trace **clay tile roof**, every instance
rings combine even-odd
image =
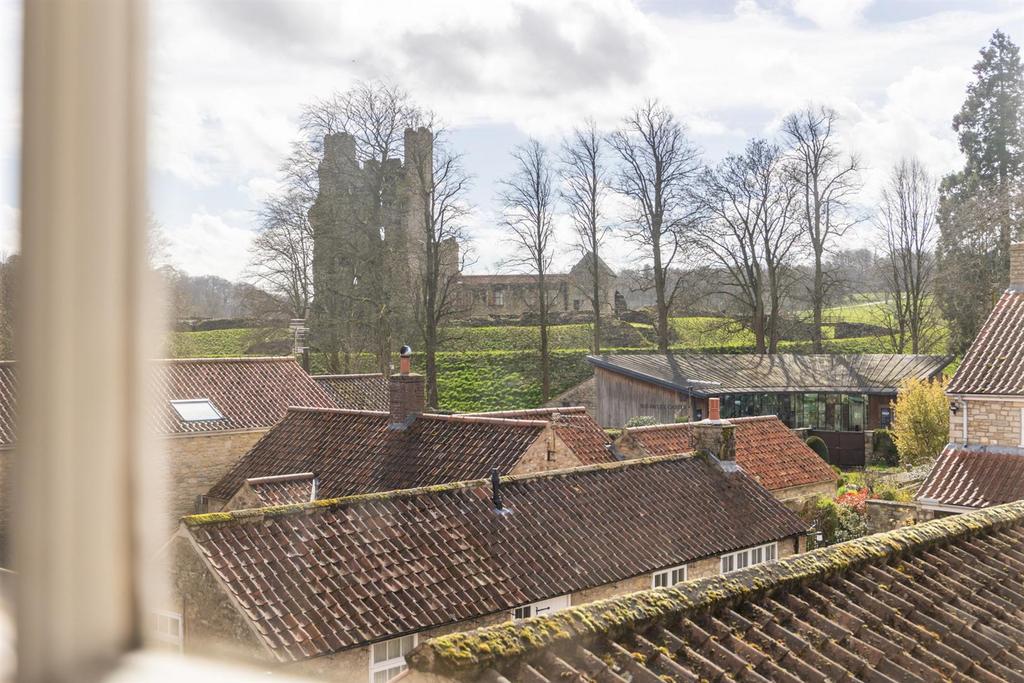
[[[15,442],[15,418],[17,383],[14,361],[0,361],[0,448],[13,446]]]
[[[157,404],[154,419],[157,431],[164,434],[175,434],[269,428],[281,420],[289,406],[330,407],[334,405],[331,399],[291,357],[255,358],[179,359],[161,361],[154,379],[154,390],[162,400]],[[169,402],[175,400],[191,400],[208,398],[224,419],[189,422],[182,420]]]
[[[315,475],[307,472],[295,474],[247,479],[245,483],[262,506],[286,505],[310,502],[316,499],[317,489],[317,481]]]
[[[388,379],[381,374],[371,374],[325,375],[314,375],[313,379],[329,394],[334,398],[336,407],[346,409],[385,411],[389,409],[389,390]]]
[[[389,414],[384,412],[294,408],[210,490],[211,497],[229,501],[246,479],[299,472],[314,472],[319,480],[319,497],[327,498],[403,488],[409,488],[484,477],[495,467],[504,474],[512,470],[529,447],[536,441],[547,425],[545,421],[463,416],[421,415],[403,430],[388,430]]]
[[[153,379],[153,389],[161,399],[157,404],[152,419],[156,432],[165,435],[268,428],[283,417],[288,405],[330,407],[335,404],[291,357],[249,358],[180,359],[157,361]],[[0,362],[0,446],[13,444],[16,382],[16,363],[12,361]],[[209,399],[224,419],[191,422],[183,421],[168,401]]]
[[[586,407],[578,406],[489,412],[474,414],[480,416],[505,417],[516,419],[542,419],[551,422],[553,429],[558,436],[583,464],[597,464],[603,462],[610,462],[616,459],[610,449],[611,442],[604,430],[586,411]]]
[[[774,491],[796,486],[835,481],[837,477],[831,467],[775,416],[761,416],[729,419],[735,425],[736,461],[749,474],[765,487]],[[691,424],[681,423],[632,428],[626,428],[620,438],[622,442],[632,441],[637,444],[646,455],[663,455],[693,451]]]
[[[804,534],[807,525],[742,472],[727,473],[703,458],[675,456],[598,465],[525,476],[501,478],[502,511],[494,507],[490,482],[483,480],[310,503],[305,505],[184,517],[181,531],[191,536],[211,570],[226,584],[226,594],[238,603],[279,661],[293,661],[503,611],[524,604],[602,585],[725,552]]]
[[[1020,649],[1024,631],[1024,501],[923,523],[789,557],[776,563],[571,608],[552,615],[424,641],[408,658],[413,670],[408,680],[459,681],[714,681],[1017,681],[1024,666]]]
[[[938,376],[951,360],[950,356],[896,354],[668,354],[625,354],[588,356],[588,361],[597,367],[698,396],[707,396],[725,393],[802,391],[895,394],[900,382],[909,377],[926,379]]]
[[[1024,499],[1024,449],[996,447],[962,446],[950,444],[940,454],[916,496],[920,503],[979,508]]]
[[[947,389],[949,393],[964,394],[1024,395],[1024,290],[1010,289],[1003,294],[972,344]]]

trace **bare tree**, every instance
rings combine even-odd
[[[308,216],[308,202],[299,192],[289,191],[268,198],[260,210],[260,229],[251,246],[251,258],[247,273],[252,282],[286,303],[288,315],[292,318],[306,318],[312,303],[313,291],[313,235]]]
[[[749,141],[743,154],[727,156],[717,167],[704,172],[701,185],[708,219],[702,225],[698,242],[712,262],[711,270],[721,274],[724,294],[738,305],[754,334],[757,353],[776,353],[779,338],[783,299],[792,280],[791,262],[801,233],[795,219],[796,188],[784,168],[784,155],[779,147],[762,139]]]
[[[581,127],[574,129],[562,145],[560,173],[563,183],[561,195],[567,206],[576,234],[577,245],[585,261],[588,276],[584,285],[590,285],[579,288],[584,297],[588,299],[592,307],[593,323],[592,351],[596,354],[601,352],[601,318],[602,306],[609,304],[601,298],[601,280],[603,276],[603,263],[600,257],[601,248],[609,229],[602,216],[603,202],[608,189],[609,181],[604,161],[604,142],[595,122],[591,118]]]
[[[442,129],[433,133],[424,130],[416,132],[419,141],[406,150],[407,181],[414,199],[410,209],[411,243],[416,250],[415,260],[418,264],[415,315],[424,345],[427,399],[430,406],[439,406],[437,379],[437,351],[446,340],[449,324],[461,310],[457,289],[458,280],[468,257],[468,237],[465,230],[465,219],[472,213],[467,197],[471,179],[464,169],[461,156],[451,151]]]
[[[893,350],[900,353],[907,351],[908,344],[912,353],[918,353],[930,341],[936,327],[932,299],[934,280],[934,247],[938,232],[936,220],[937,199],[936,184],[917,158],[902,160],[892,168],[888,182],[883,189],[876,221],[885,243],[885,280],[891,303],[883,310]]]
[[[679,279],[670,285],[670,270],[686,251],[688,246],[687,236],[696,221],[699,208],[693,196],[693,184],[700,168],[700,151],[689,142],[683,126],[666,107],[653,99],[642,105],[624,120],[622,128],[610,135],[609,142],[620,158],[621,165],[614,181],[614,188],[627,199],[633,212],[624,225],[624,235],[639,246],[653,261],[652,275],[656,298],[658,349],[666,352],[669,345],[669,315],[679,287]]]
[[[790,171],[799,189],[799,197],[804,236],[813,258],[813,277],[808,291],[813,313],[812,339],[814,351],[820,353],[822,349],[822,318],[833,284],[825,268],[825,258],[830,248],[857,220],[851,210],[851,200],[861,187],[859,175],[860,163],[856,156],[844,154],[839,147],[835,130],[839,115],[832,109],[821,106],[809,106],[802,110],[791,114],[783,120],[782,130],[790,148]]]
[[[515,254],[508,262],[514,266],[536,276],[536,283],[540,333],[540,353],[542,400],[547,401],[550,397],[550,366],[548,333],[549,301],[545,278],[550,268],[552,257],[553,218],[555,197],[552,165],[547,151],[536,139],[530,139],[526,144],[515,148],[512,154],[517,167],[510,177],[502,181],[499,199],[502,205],[501,223],[509,230],[509,240],[515,248]]]

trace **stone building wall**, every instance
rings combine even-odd
[[[834,497],[836,493],[836,486],[834,481],[826,481],[772,491],[773,496],[791,510],[801,515],[809,511],[809,507],[814,505],[817,499],[823,496]]]
[[[548,426],[522,456],[510,474],[526,474],[575,467],[583,464],[579,459],[558,436],[554,434],[550,426]]]
[[[866,521],[868,533],[872,534],[892,530],[917,523],[919,516],[919,512],[917,504],[913,502],[906,503],[886,500],[869,499],[866,503]]]
[[[175,524],[180,517],[194,513],[196,496],[207,494],[210,489],[268,430],[264,429],[240,432],[208,433],[170,437],[163,440],[166,462],[167,508],[170,520]],[[216,503],[209,509],[218,509]]]
[[[967,409],[967,445],[994,445],[1017,448],[1022,445],[1022,428],[1021,421],[1024,408],[1024,399],[1014,400],[990,400],[966,399]],[[958,414],[950,418],[950,441],[963,444],[963,406]]]

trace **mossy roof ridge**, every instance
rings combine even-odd
[[[385,491],[293,504],[182,516],[181,522],[188,527],[230,523],[251,522],[256,523],[268,518],[336,509],[368,503],[442,493],[467,488],[487,487],[491,486],[489,478],[453,482],[422,487]],[[503,486],[536,480],[582,475],[597,472],[630,468],[692,457],[691,453],[667,455],[653,456],[524,474],[501,476],[500,481]]]
[[[1024,500],[999,506],[939,519],[850,541],[786,558],[776,563],[756,566],[730,574],[704,578],[669,588],[652,589],[572,608],[550,615],[425,640],[409,657],[410,666],[418,670],[466,676],[532,656],[547,648],[575,640],[590,641],[601,636],[615,637],[642,626],[660,623],[666,625],[684,616],[693,616],[758,598],[775,591],[803,585],[872,564],[877,564],[935,547],[1021,523],[1024,518]]]

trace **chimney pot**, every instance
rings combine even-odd
[[[708,405],[709,409],[708,418],[710,420],[720,420],[720,399],[717,397],[709,398]]]
[[[403,346],[400,351],[400,373],[391,375],[389,379],[389,389],[390,427],[394,429],[402,429],[410,423],[410,419],[424,412],[425,404],[425,383],[423,375],[411,373],[411,363],[412,349],[408,346]]]
[[[1024,242],[1019,242],[1010,245],[1010,270],[1009,285],[1013,288],[1024,291]]]

